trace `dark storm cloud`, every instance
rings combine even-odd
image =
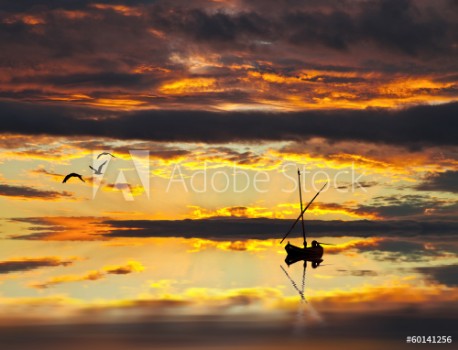
[[[22,186],[17,186],[4,184],[0,184],[0,196],[11,197],[34,199],[51,200],[62,198],[69,198],[74,196],[66,191],[61,192],[46,190],[40,190],[32,187]]]
[[[444,172],[440,173],[431,174],[427,176],[424,182],[415,187],[415,189],[423,191],[432,191],[447,192],[458,193],[458,171],[449,170]]]
[[[376,206],[378,205],[360,205],[355,211],[356,213],[365,214],[373,214],[379,217],[388,218],[420,215],[424,214],[425,209],[424,207],[409,203],[402,203],[404,204]]]
[[[16,272],[27,271],[43,267],[67,266],[73,263],[71,260],[62,260],[57,258],[51,257],[45,257],[43,258],[23,258],[11,260],[0,261],[0,274],[12,273]]]
[[[326,203],[322,204],[323,208],[338,209],[343,209],[359,215],[374,215],[380,218],[388,219],[403,218],[423,218],[436,219],[440,217],[450,216],[452,219],[458,212],[458,205],[456,202],[436,198],[428,196],[416,195],[394,195],[390,196],[382,196],[374,197],[370,204],[362,204],[352,207],[348,207],[340,204],[332,203]]]
[[[41,0],[37,1],[31,0],[25,0],[12,2],[7,0],[0,0],[0,7],[1,11],[10,12],[22,12],[29,11],[33,12],[50,10],[55,9],[78,10],[85,9],[92,5],[96,4],[125,5],[134,6],[144,4],[152,4],[156,2],[155,0],[83,0],[68,0],[64,1],[58,0]]]
[[[415,2],[406,0],[392,0],[388,1],[367,2],[362,4],[362,11],[355,18],[347,17],[341,13],[334,14],[331,22],[328,18],[330,33],[325,31],[329,43],[337,48],[345,48],[353,42],[358,41],[370,41],[381,47],[411,55],[415,55],[422,51],[427,51],[431,54],[437,54],[438,52],[451,50],[453,39],[448,36],[453,33],[453,25],[440,16],[434,13],[422,13],[415,7]]]
[[[87,74],[92,73],[96,74],[105,71],[122,74],[141,64],[151,64],[166,63],[169,51],[157,45],[158,39],[149,33],[149,25],[145,18],[137,16],[126,16],[121,13],[109,10],[105,11],[91,7],[77,13],[77,17],[70,17],[62,11],[48,11],[46,6],[31,7],[29,12],[17,14],[10,14],[0,13],[6,19],[0,22],[0,46],[9,48],[2,53],[0,60],[0,66],[17,70],[17,74],[10,75],[16,78],[32,71],[38,74],[59,72],[70,75],[77,73]],[[27,16],[39,21],[39,25],[27,25]],[[60,4],[68,3],[59,1]]]
[[[31,134],[42,134],[68,136],[95,136],[125,139],[138,139],[162,141],[223,143],[241,141],[271,141],[302,140],[314,137],[321,137],[337,141],[348,140],[392,144],[420,148],[425,145],[457,145],[458,119],[458,102],[433,106],[420,106],[394,111],[381,109],[320,111],[311,111],[284,113],[182,111],[151,110],[126,113],[105,111],[87,108],[75,108],[22,103],[0,102],[0,107],[5,118],[0,125],[0,132]]]
[[[197,238],[220,239],[224,240],[281,238],[291,224],[291,220],[281,219],[264,219],[214,219],[167,221],[158,220],[154,221],[143,220],[119,221],[105,221],[104,223],[111,226],[111,232],[106,234],[106,238],[123,237],[174,237]],[[357,236],[362,237],[403,235],[407,236],[426,235],[446,235],[454,233],[458,228],[458,222],[426,222],[404,221],[373,221],[361,220],[348,222],[340,221],[308,221],[307,226],[311,232],[320,237],[325,236]]]
[[[27,77],[14,78],[10,81],[13,83],[28,83],[32,82],[64,88],[69,87],[82,87],[82,86],[98,88],[99,87],[133,87],[142,88],[142,87],[155,85],[157,83],[151,77],[140,74],[119,73],[113,72],[98,72],[100,73],[88,74],[81,73],[75,74],[42,76],[38,75]]]
[[[300,6],[287,7],[277,2],[270,13],[263,10],[263,2],[251,7],[249,11],[235,13],[219,11],[209,13],[199,9],[175,9],[171,14],[166,7],[163,11],[154,11],[151,16],[154,25],[164,31],[183,35],[194,40],[212,42],[217,44],[238,42],[248,44],[258,40],[269,42],[288,42],[298,46],[309,45],[318,45],[337,50],[346,50],[351,47],[369,42],[374,44],[378,47],[411,56],[426,52],[431,55],[453,51],[454,35],[454,24],[447,16],[418,6],[411,0],[389,0],[365,2],[354,4],[347,3],[350,10],[346,11],[344,7],[335,2],[321,9],[314,8],[305,3]]]
[[[209,109],[220,103],[250,104],[264,101],[292,103],[285,94],[299,95],[307,103],[313,104],[322,99],[365,104],[384,103],[386,98],[404,104],[404,96],[383,87],[388,81],[402,79],[408,74],[425,80],[446,79],[436,88],[414,90],[411,94],[425,100],[428,94],[440,100],[453,99],[457,92],[453,78],[445,77],[456,71],[457,18],[447,2],[439,1],[432,6],[412,1],[320,1],[318,5],[312,2],[244,1],[229,2],[176,0],[172,1],[78,1],[2,2],[0,13],[4,19],[0,21],[0,47],[8,48],[0,56],[3,81],[0,96],[16,100],[47,101],[65,100],[75,104],[93,104],[110,106],[94,99],[135,100],[140,105],[170,108]],[[171,95],[158,87],[187,77],[213,77],[219,90]],[[260,88],[261,78],[250,73],[272,72],[288,79],[287,85],[279,81],[263,82],[269,89]],[[354,72],[348,76],[323,72],[309,77],[303,72],[310,69]],[[361,72],[380,72],[380,75],[359,76]],[[332,85],[337,89],[316,88],[324,84]]]
[[[427,279],[433,282],[446,285],[450,287],[458,287],[458,265],[444,265],[442,266],[425,267],[415,268],[416,271],[426,275]]]
[[[265,18],[254,12],[250,13],[229,14],[222,12],[218,12],[210,14],[201,9],[180,10],[179,8],[172,12],[167,9],[161,13],[156,11],[151,14],[153,23],[161,29],[167,32],[178,33],[189,36],[198,41],[207,41],[219,43],[231,43],[240,40],[259,38],[269,38],[273,35],[270,31],[273,24],[269,19]]]
[[[39,2],[25,1],[18,2],[2,1],[0,7],[5,14],[47,14],[49,23],[42,24],[49,39],[40,39],[41,45],[51,47],[57,42],[65,46],[67,53],[75,52],[85,46],[86,52],[98,51],[92,38],[108,37],[104,32],[110,28],[120,35],[120,39],[132,38],[136,43],[140,42],[128,34],[135,28],[138,34],[145,34],[152,27],[165,33],[172,39],[179,40],[183,38],[218,48],[234,44],[249,51],[260,50],[266,44],[292,44],[298,49],[315,45],[340,51],[346,50],[370,43],[382,50],[387,50],[403,55],[414,56],[426,53],[431,56],[438,56],[453,52],[456,38],[456,18],[452,6],[445,1],[438,1],[432,12],[431,6],[408,0],[382,0],[366,2],[327,2],[319,6],[305,1],[290,6],[280,2],[271,2],[266,7],[264,2],[239,4],[235,11],[225,4],[210,1],[197,3],[174,1],[48,1]],[[79,10],[97,19],[78,19],[81,27],[75,27],[63,18],[57,23],[52,10]],[[25,41],[28,36],[39,37],[40,33],[34,33],[26,25],[7,23],[0,26],[0,32],[10,33],[13,29]],[[111,5],[122,5],[139,10],[136,16],[124,16],[112,9]],[[114,17],[120,22],[118,29],[110,23]],[[122,50],[129,43],[123,42],[113,51]],[[88,32],[86,26],[92,30],[91,36],[82,35]],[[93,6],[97,4],[109,5],[104,8]],[[81,34],[81,38],[74,34],[76,28]],[[6,34],[2,39],[10,40]],[[123,33],[122,28],[130,28]],[[58,23],[67,24],[62,27]]]

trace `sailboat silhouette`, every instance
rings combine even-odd
[[[322,258],[324,250],[320,243],[314,240],[311,247],[307,247],[307,243],[306,239],[305,230],[304,220],[303,216],[305,212],[325,187],[327,183],[321,188],[307,205],[304,209],[303,206],[301,188],[300,176],[300,172],[298,169],[298,173],[299,195],[301,212],[300,214],[286,234],[285,234],[280,243],[282,243],[286,237],[290,234],[299,220],[301,220],[302,225],[303,243],[303,248],[295,246],[288,242],[288,243],[285,247],[287,254],[285,261],[288,266],[302,260],[304,261],[304,269],[308,261],[312,262],[312,267],[315,268],[323,261]]]

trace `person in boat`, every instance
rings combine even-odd
[[[313,248],[318,251],[321,251],[321,255],[323,252],[323,248],[320,244],[320,243],[315,240],[313,240],[312,243],[312,248]]]

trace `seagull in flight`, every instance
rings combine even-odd
[[[90,168],[94,171],[94,174],[98,175],[102,175],[103,173],[101,171],[103,167],[107,162],[108,161],[103,162],[98,168],[98,169],[93,168],[90,164],[89,167]]]
[[[114,155],[108,152],[104,152],[100,153],[97,157],[98,160],[101,156],[108,155],[114,158],[116,158]]]
[[[82,182],[86,182],[85,181],[82,177],[82,175],[75,173],[71,173],[67,175],[66,175],[63,181],[62,182],[62,183],[66,183],[71,177],[75,177],[79,178]]]

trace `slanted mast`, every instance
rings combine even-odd
[[[301,183],[301,174],[299,168],[298,170],[298,178],[299,196],[300,202],[301,218],[302,230],[303,238],[303,242],[304,248],[307,247],[307,243],[305,233],[305,229],[303,213],[303,207]]]

